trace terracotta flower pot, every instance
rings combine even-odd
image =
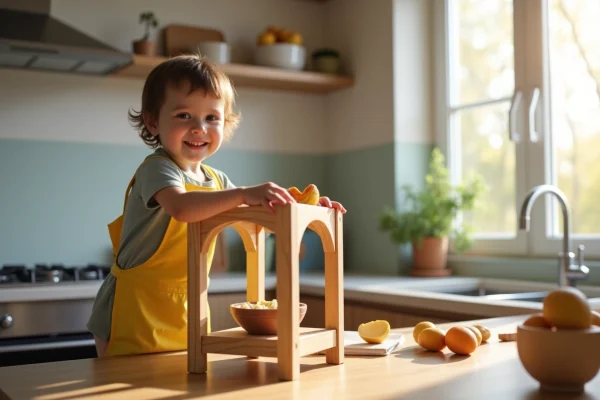
[[[154,56],[156,54],[155,49],[155,45],[152,41],[148,40],[138,40],[133,42],[133,50],[135,54],[150,56]]]
[[[427,237],[422,239],[421,243],[413,243],[412,247],[413,251],[413,269],[410,273],[414,276],[444,276],[448,275],[450,271],[446,268],[447,264],[448,244],[448,237],[439,238],[435,237]]]

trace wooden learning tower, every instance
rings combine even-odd
[[[342,212],[330,208],[296,203],[276,207],[275,213],[261,206],[241,206],[202,221],[188,224],[188,373],[205,373],[207,369],[207,353],[277,357],[279,379],[289,381],[298,379],[300,374],[300,357],[325,351],[325,361],[329,364],[342,364],[344,360],[344,345]],[[278,304],[277,320],[277,335],[271,336],[248,335],[241,327],[208,333],[207,327],[207,253],[211,242],[219,232],[230,225],[241,235],[247,255],[247,301],[254,302],[265,299],[265,230],[276,234],[276,296]],[[325,255],[325,329],[299,327],[299,250],[303,234],[307,227],[320,235]]]

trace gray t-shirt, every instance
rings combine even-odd
[[[207,173],[205,182],[199,182],[189,176],[172,162],[163,158],[149,158],[155,156],[170,158],[163,148],[159,148],[154,153],[147,157],[145,162],[136,170],[135,179],[127,203],[124,216],[120,247],[116,263],[123,269],[133,268],[143,263],[151,257],[160,245],[171,218],[153,198],[154,194],[161,189],[170,186],[186,187],[184,183],[207,187],[218,187],[217,183]],[[116,283],[116,278],[110,273],[101,286],[95,300],[87,327],[93,334],[105,340],[109,340]],[[230,189],[235,187],[224,173],[213,168],[224,189]]]

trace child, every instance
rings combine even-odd
[[[240,205],[261,205],[273,211],[275,206],[295,201],[287,190],[271,182],[249,187],[235,187],[223,172],[207,166],[204,161],[218,151],[223,141],[231,138],[240,118],[234,111],[234,91],[228,77],[207,61],[196,56],[178,56],[164,62],[151,71],[143,87],[141,112],[128,114],[143,141],[155,151],[140,164],[126,190],[123,214],[108,226],[115,255],[115,262],[97,294],[87,327],[94,335],[98,356],[133,354],[183,350],[187,349],[187,223],[200,221]],[[323,196],[318,204],[346,212],[342,205]],[[209,267],[212,260],[215,242],[209,246]]]

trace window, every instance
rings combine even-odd
[[[445,151],[454,182],[458,182],[473,172],[481,173],[490,188],[477,211],[464,217],[472,224],[476,241],[472,252],[478,254],[504,254],[554,256],[561,251],[563,228],[561,211],[552,195],[541,196],[532,207],[530,235],[518,229],[518,217],[523,199],[533,187],[542,184],[556,185],[563,191],[569,201],[572,248],[584,243],[587,255],[600,256],[600,105],[600,3],[596,0],[436,0],[436,83],[438,144]]]

